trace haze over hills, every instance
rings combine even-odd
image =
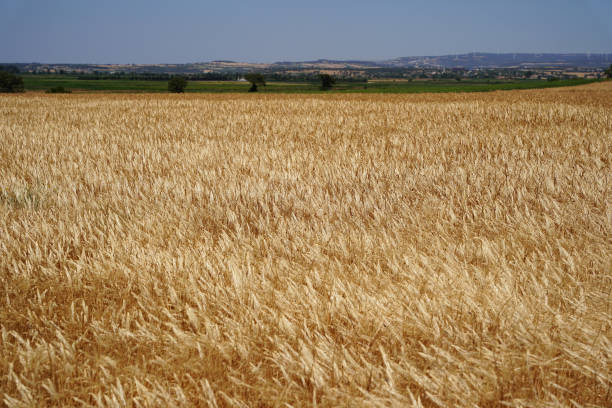
[[[543,67],[566,68],[570,67],[593,68],[601,68],[608,67],[612,62],[612,54],[593,54],[589,53],[573,54],[566,54],[546,53],[540,54],[518,53],[471,53],[465,54],[438,56],[404,57],[384,62],[386,64],[403,67],[428,66],[440,66],[452,68],[460,67],[469,69],[480,68],[538,68]]]
[[[443,69],[460,68],[468,70],[502,68],[529,69],[574,69],[579,68],[595,70],[604,69],[612,65],[612,53],[575,53],[571,54],[549,53],[534,54],[530,53],[469,53],[438,56],[410,56],[378,61],[321,59],[312,61],[283,61],[271,63],[254,63],[225,60],[182,64],[60,64],[26,63],[15,64],[24,72],[38,72],[42,69],[49,69],[53,72],[64,70],[83,72],[162,72],[174,74],[181,73],[225,72],[242,72],[258,70],[271,71],[296,70],[333,70],[354,69],[363,70],[403,68]]]
[[[469,53],[438,56],[417,56],[401,57],[389,60],[377,61],[343,60],[333,60],[323,59],[314,61],[298,62],[277,62],[276,65],[307,64],[343,64],[376,67],[434,67],[475,69],[478,68],[568,68],[572,67],[581,68],[606,68],[612,63],[612,54],[600,54],[584,53],[572,54],[542,53],[538,54],[528,53]]]

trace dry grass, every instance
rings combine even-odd
[[[7,406],[365,406],[610,406],[612,402],[612,202],[611,198],[612,88],[609,83],[574,89],[479,94],[310,96],[32,95],[0,97],[0,400]]]

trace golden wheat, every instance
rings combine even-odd
[[[609,83],[564,90],[498,92],[489,94],[284,96],[278,95],[26,95],[0,97],[0,399],[7,406],[481,406],[612,406],[612,202],[611,198],[612,88]]]

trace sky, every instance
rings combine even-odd
[[[248,1],[224,0],[210,1],[178,0],[0,0],[0,62],[83,63],[121,63],[128,64],[181,63],[226,60],[249,62],[297,61],[320,59],[345,59],[380,60],[404,56],[443,55],[473,52],[596,53],[612,53],[612,1],[608,0],[464,1],[335,0],[285,1],[270,0]]]

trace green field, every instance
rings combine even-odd
[[[475,92],[502,90],[544,88],[579,85],[593,82],[593,80],[575,79],[554,81],[534,80],[466,80],[459,82],[454,80],[404,81],[385,81],[364,83],[352,82],[339,82],[331,92],[354,93],[378,93]],[[72,76],[52,75],[23,75],[25,89],[29,91],[43,91],[59,86],[75,91],[82,92],[100,91],[111,92],[167,92],[167,81],[109,79],[99,80],[82,80]],[[197,93],[247,92],[250,85],[246,82],[230,81],[189,81],[186,92]],[[259,88],[261,93],[321,93],[318,83],[269,82],[267,86]]]

